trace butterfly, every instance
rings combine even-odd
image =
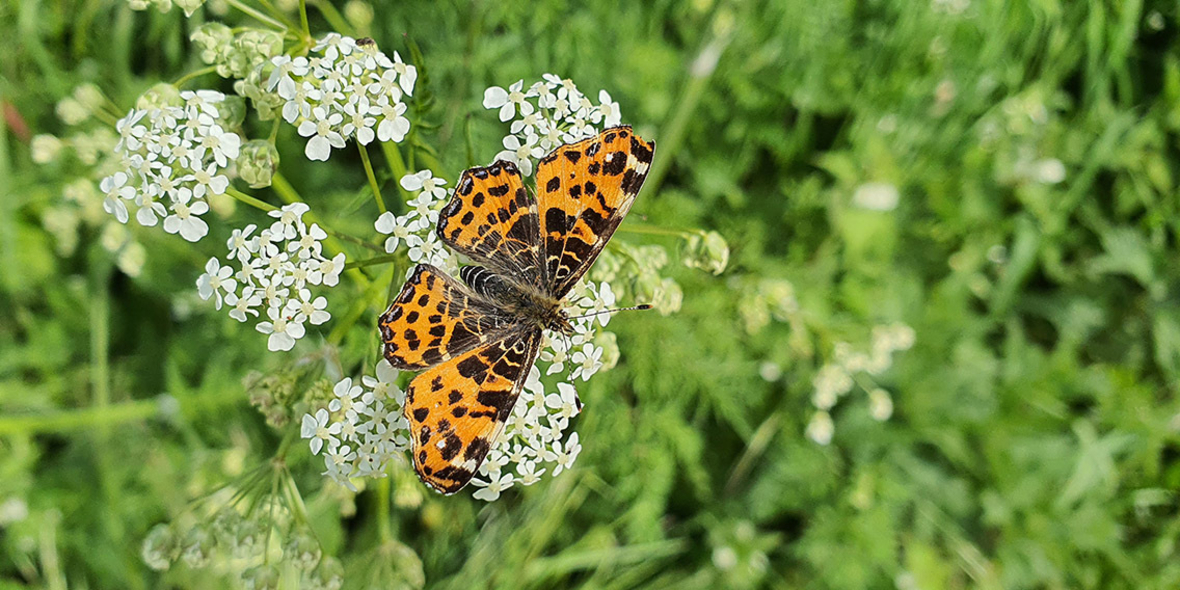
[[[596,259],[629,210],[645,179],[654,154],[654,142],[641,140],[627,125],[605,130],[595,137],[558,147],[538,162],[535,198],[525,188],[519,168],[507,160],[463,172],[451,200],[440,212],[435,232],[443,242],[475,263],[459,270],[459,281],[430,264],[418,264],[378,323],[385,358],[397,369],[422,371],[407,388],[404,412],[410,426],[412,462],[421,480],[444,494],[454,494],[471,480],[504,427],[539,351],[544,329],[572,335],[573,329],[563,300]]]

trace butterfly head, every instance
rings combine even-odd
[[[575,331],[568,315],[565,311],[558,311],[550,320],[546,328],[553,331],[568,335],[573,335]]]

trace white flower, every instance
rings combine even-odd
[[[337,128],[343,120],[343,114],[336,112],[329,112],[323,105],[312,108],[312,118],[301,122],[297,130],[300,135],[306,137],[311,137],[305,148],[305,155],[311,160],[327,161],[332,148],[344,148],[345,140]]]
[[[416,67],[403,63],[399,53],[395,51],[393,59],[393,68],[399,75],[399,84],[406,95],[412,96],[413,91],[417,76]]]
[[[510,86],[508,90],[495,86],[486,89],[484,95],[483,106],[488,109],[499,109],[499,117],[501,121],[508,121],[514,118],[517,108],[523,116],[530,114],[533,110],[533,105],[525,101],[526,95],[522,92],[523,84],[523,79]]]
[[[310,290],[306,289],[300,289],[297,311],[304,315],[312,325],[319,325],[328,321],[331,316],[326,310],[327,304],[326,298],[322,296],[317,297],[313,299]]]
[[[373,128],[376,124],[376,118],[370,115],[381,113],[379,108],[370,106],[368,99],[362,96],[344,106],[344,112],[348,117],[347,122],[343,128],[343,135],[348,136],[355,136],[362,145],[366,145],[372,142],[376,135]]]
[[[118,172],[103,179],[100,183],[100,188],[106,195],[103,205],[105,211],[115,216],[120,223],[126,223],[129,217],[127,208],[123,201],[134,199],[135,195],[135,189],[127,184],[129,177],[125,172]]]
[[[510,161],[519,165],[522,175],[531,175],[533,165],[532,160],[544,156],[545,150],[537,144],[538,136],[531,134],[526,136],[525,142],[521,142],[517,135],[509,135],[504,137],[502,143],[506,149],[496,154],[496,159]]]
[[[379,122],[377,128],[377,136],[379,140],[401,142],[410,129],[410,121],[403,116],[407,109],[405,104],[396,100],[383,100],[378,103],[379,115]]]
[[[245,286],[240,297],[234,292],[227,293],[226,297],[226,301],[232,308],[229,313],[230,317],[242,322],[247,321],[247,314],[251,314],[258,318],[259,312],[254,308],[261,305],[262,300],[253,287]]]
[[[408,191],[423,191],[422,195],[429,195],[435,200],[440,200],[446,198],[447,194],[445,187],[447,183],[444,179],[434,177],[432,171],[428,169],[412,174],[407,174],[401,178],[400,183],[403,188]]]
[[[892,415],[893,409],[893,405],[892,400],[888,392],[880,388],[876,388],[869,392],[870,408],[870,414],[875,420],[882,421],[886,420]]]
[[[271,321],[265,321],[258,324],[255,329],[264,334],[269,334],[268,343],[268,349],[272,351],[288,351],[292,349],[296,340],[303,337],[305,330],[302,324],[282,315],[282,311],[278,307],[270,306],[267,313]]]
[[[533,461],[525,460],[518,461],[517,473],[519,476],[519,482],[523,485],[528,486],[540,481],[540,476],[544,474],[546,470],[545,468],[537,469],[537,463]]]
[[[829,413],[823,410],[815,412],[806,429],[806,435],[815,442],[821,445],[828,445],[831,441],[834,431],[834,425]]]
[[[325,259],[320,261],[316,267],[309,273],[308,278],[309,282],[316,284],[322,284],[330,287],[338,284],[340,274],[343,270],[345,265],[345,256],[342,252],[329,260]]]
[[[197,280],[198,293],[202,299],[207,300],[211,297],[215,297],[215,303],[216,309],[221,309],[223,301],[222,290],[232,293],[236,290],[236,282],[231,276],[234,270],[227,266],[223,268],[217,258],[210,258],[206,265],[206,273],[201,275]]]
[[[599,95],[599,112],[602,117],[602,124],[607,128],[619,125],[621,120],[621,113],[617,102],[613,102],[609,93],[605,90],[600,90]]]
[[[416,221],[407,215],[397,217],[391,212],[384,212],[375,223],[375,228],[379,233],[390,235],[386,240],[384,246],[386,253],[394,253],[401,242],[411,237],[412,233],[419,229]]]
[[[329,404],[330,411],[343,413],[350,422],[357,422],[358,413],[364,409],[365,405],[362,399],[363,390],[362,386],[354,386],[351,378],[344,378],[335,385],[333,391],[335,398]]]
[[[330,417],[327,410],[320,408],[315,415],[305,414],[302,419],[301,426],[301,438],[311,439],[309,444],[313,454],[318,454],[325,443],[327,444],[330,452],[338,446],[339,442],[335,437],[341,432],[341,424],[335,423],[327,425]]]
[[[256,240],[251,240],[250,236],[257,227],[255,224],[250,224],[242,229],[234,229],[227,243],[227,248],[229,248],[229,254],[228,259],[237,258],[239,261],[244,262],[249,259],[252,254],[256,252],[257,244]]]
[[[556,410],[556,414],[551,414],[552,417],[556,417],[559,428],[564,429],[567,425],[569,419],[577,415],[580,411],[582,406],[581,402],[578,398],[576,390],[574,386],[565,382],[557,384],[558,393],[551,394],[545,397],[544,404],[547,407]]]
[[[178,191],[172,206],[172,214],[165,218],[163,226],[166,232],[174,234],[178,233],[186,240],[190,242],[197,242],[208,233],[208,225],[198,216],[208,211],[208,204],[203,201],[192,201],[192,191],[186,187]]]
[[[569,358],[569,342],[563,337],[550,339],[549,346],[541,351],[539,359],[551,363],[545,374],[552,374],[560,372],[565,369],[565,363]]]
[[[514,476],[508,472],[502,472],[499,476],[486,483],[477,479],[472,482],[478,486],[486,486],[476,491],[473,495],[474,498],[490,502],[498,499],[502,491],[512,487],[514,483]]]
[[[580,377],[584,380],[588,380],[602,365],[600,359],[602,355],[603,349],[590,343],[586,343],[582,349],[575,352],[571,359],[574,364],[574,369],[571,375],[571,379],[577,379]]]
[[[558,475],[565,469],[571,468],[582,448],[579,442],[579,436],[575,431],[563,445],[561,441],[556,441],[553,445],[553,449],[547,455],[549,461],[556,461],[557,465],[554,470],[553,475]]]

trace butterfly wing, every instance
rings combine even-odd
[[[555,297],[564,297],[593,263],[629,210],[645,179],[654,153],[655,143],[642,140],[627,126],[607,129],[595,137],[557,148],[540,161],[536,177],[541,229],[548,287]]]
[[[413,464],[421,480],[444,494],[452,494],[465,486],[476,472],[505,425],[538,352],[541,335],[541,329],[520,326],[500,339],[453,358],[418,375],[408,387],[404,411],[410,427]]]
[[[433,366],[451,359],[497,337],[512,325],[512,320],[496,306],[432,265],[420,264],[414,270],[397,298],[379,318],[379,330],[384,344],[383,354],[393,367],[405,370],[417,370]]]
[[[453,249],[466,255],[501,276],[524,281],[538,287],[543,286],[540,246],[540,234],[536,202],[529,197],[523,185],[519,169],[511,162],[499,161],[491,166],[471,168],[461,176],[452,199],[440,212],[436,231],[439,238]]]

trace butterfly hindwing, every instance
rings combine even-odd
[[[416,471],[423,481],[442,493],[451,494],[465,486],[476,472],[505,425],[538,352],[542,330],[521,325],[500,339],[453,358],[418,375],[408,387],[404,412],[410,426],[412,459]]]
[[[379,319],[379,328],[384,345],[384,356],[396,369],[417,370],[436,365],[472,349],[495,337],[512,323],[496,307],[436,267],[421,263],[414,270],[399,295]]]
[[[540,234],[536,203],[527,193],[523,185],[519,169],[511,162],[499,161],[490,166],[471,168],[461,176],[452,199],[440,212],[436,233],[445,244],[502,275],[513,277],[539,287],[543,285],[540,251]]]
[[[609,128],[595,137],[557,148],[539,162],[536,178],[543,252],[549,289],[555,297],[563,297],[589,268],[629,210],[645,179],[653,156],[655,144],[636,137],[629,126]]]

